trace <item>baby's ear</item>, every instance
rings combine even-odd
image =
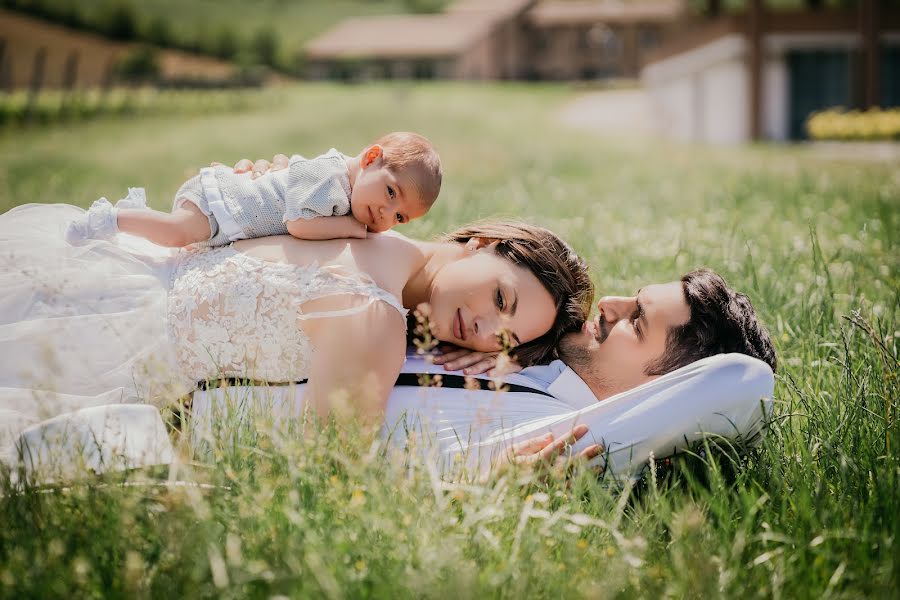
[[[361,166],[364,169],[372,165],[376,167],[380,167],[383,160],[383,150],[381,146],[376,143],[365,150],[362,155]]]
[[[466,250],[473,251],[494,245],[498,243],[500,239],[485,237],[472,237],[465,243]]]

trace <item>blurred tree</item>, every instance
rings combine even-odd
[[[138,46],[127,54],[117,63],[115,68],[116,74],[121,79],[130,83],[137,83],[155,81],[160,76],[160,67],[157,53],[152,47],[146,46]]]
[[[167,18],[157,16],[150,20],[144,33],[144,37],[147,41],[160,46],[170,46],[173,42],[173,37],[171,27]]]
[[[135,38],[137,33],[137,22],[134,10],[130,3],[118,0],[108,5],[106,15],[102,20],[104,33],[113,39],[124,40],[130,40]]]
[[[58,19],[65,26],[73,28],[80,28],[84,26],[83,18],[77,3],[64,3],[58,7]]]
[[[255,33],[251,41],[251,49],[259,63],[272,66],[276,66],[278,62],[279,39],[275,31],[270,26],[264,26]]]
[[[435,13],[440,12],[443,8],[446,0],[403,0],[407,10],[412,13]]]
[[[236,55],[240,47],[236,32],[230,26],[222,26],[216,33],[212,43],[212,53],[224,59],[233,59]]]

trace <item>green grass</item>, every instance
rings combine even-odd
[[[487,214],[524,215],[561,233],[591,262],[600,294],[628,292],[647,282],[671,280],[692,267],[711,266],[752,298],[777,345],[780,361],[776,390],[776,418],[762,448],[731,469],[727,460],[692,466],[673,481],[650,481],[639,493],[607,489],[582,476],[569,488],[507,478],[482,487],[436,486],[425,467],[329,437],[316,444],[273,432],[262,417],[245,429],[227,421],[198,465],[181,469],[178,479],[216,484],[215,490],[79,485],[64,493],[6,492],[0,503],[0,595],[11,597],[89,596],[364,597],[892,597],[900,583],[900,464],[897,413],[900,193],[897,165],[825,162],[807,147],[700,148],[609,138],[559,127],[552,116],[574,93],[561,86],[304,86],[269,92],[241,114],[110,120],[8,133],[0,139],[0,210],[28,201],[88,203],[102,194],[118,199],[129,185],[144,185],[157,207],[166,207],[181,181],[205,163],[284,152],[317,153],[333,146],[352,153],[385,130],[414,129],[432,138],[445,162],[445,188],[432,213],[402,231],[426,237]]]

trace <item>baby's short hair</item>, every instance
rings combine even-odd
[[[412,132],[393,132],[383,136],[374,142],[382,147],[385,166],[395,173],[402,173],[411,179],[417,190],[422,201],[430,208],[439,195],[442,181],[442,168],[440,158],[429,140],[423,136]]]

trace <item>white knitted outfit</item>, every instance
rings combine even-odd
[[[209,219],[211,235],[209,240],[198,245],[212,247],[225,245],[237,240],[287,234],[286,222],[301,218],[305,219],[344,215],[350,212],[350,190],[349,174],[346,164],[347,157],[334,149],[311,160],[296,154],[290,158],[288,168],[267,173],[253,180],[249,173],[236,175],[231,168],[221,166],[202,168],[200,174],[185,182],[175,195],[175,208],[187,201],[194,203]]]

